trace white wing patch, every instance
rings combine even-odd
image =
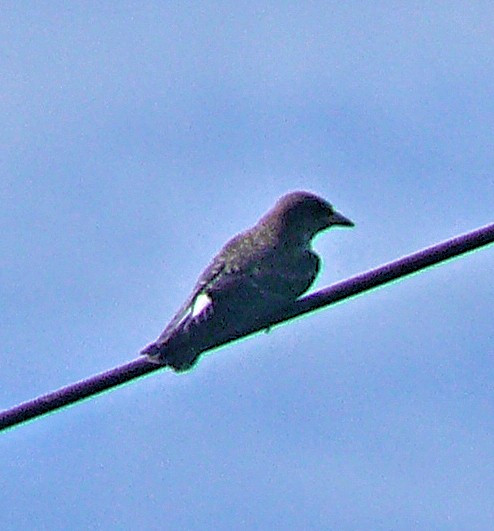
[[[200,293],[196,298],[193,304],[191,312],[191,317],[195,318],[204,312],[212,303],[212,299],[205,293]]]

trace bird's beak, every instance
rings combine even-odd
[[[352,221],[336,211],[334,211],[331,216],[329,216],[328,220],[331,225],[338,225],[352,227],[355,225]]]

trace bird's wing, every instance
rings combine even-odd
[[[308,290],[315,280],[320,268],[320,259],[315,253],[308,251],[296,260],[283,261],[277,262],[260,268],[259,273],[252,278],[252,283],[256,285],[258,294],[264,301],[266,306],[278,306],[287,304],[295,300]]]
[[[227,309],[233,315],[247,317],[253,310],[255,314],[260,315],[293,301],[308,289],[316,277],[319,267],[319,259],[313,252],[307,252],[296,264],[280,262],[276,259],[276,255],[261,249],[251,248],[249,253],[237,252],[246,240],[242,234],[233,238],[213,260],[200,276],[192,292],[157,339],[156,344],[161,345],[167,342],[171,336],[186,330],[192,325],[207,321],[217,308]]]
[[[184,325],[184,324],[192,315],[194,310],[194,306],[199,296],[206,290],[208,285],[214,282],[214,280],[225,270],[225,264],[221,257],[216,257],[199,278],[192,292],[179,309],[160,335],[156,342],[161,344],[165,342],[176,329]]]

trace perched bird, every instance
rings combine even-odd
[[[320,232],[335,225],[352,227],[354,223],[333,209],[330,203],[311,193],[299,191],[282,196],[272,209],[265,214],[255,226],[232,238],[215,257],[199,278],[191,294],[156,341],[149,345],[140,352],[152,362],[169,366],[176,371],[189,370],[197,360],[202,350],[221,340],[225,340],[270,313],[293,302],[309,288],[317,276],[320,266],[320,259],[311,248],[312,239]]]

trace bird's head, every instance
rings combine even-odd
[[[331,204],[314,194],[302,191],[298,191],[289,193],[280,198],[274,207],[266,216],[277,220],[281,225],[283,231],[288,238],[293,241],[303,245],[308,245],[314,236],[321,231],[337,225],[342,226],[353,227],[354,223],[334,209]]]

